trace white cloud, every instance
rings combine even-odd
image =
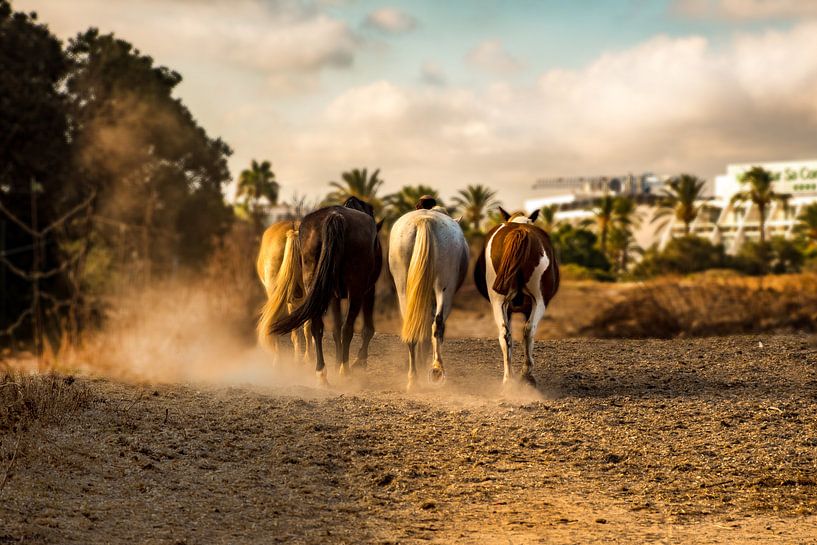
[[[675,38],[660,35],[629,49],[604,54],[579,70],[548,70],[533,87],[498,83],[480,91],[428,86],[418,89],[382,81],[350,89],[337,97],[327,108],[323,119],[294,141],[294,157],[323,157],[324,163],[314,169],[334,172],[358,163],[382,168],[390,190],[407,183],[429,183],[442,187],[444,195],[467,183],[482,182],[500,188],[502,199],[513,206],[529,193],[530,186],[539,176],[653,171],[670,174],[688,170],[708,177],[721,171],[727,162],[812,157],[817,146],[817,96],[813,93],[817,80],[817,23],[802,23],[787,31],[770,31],[739,35],[723,48],[714,48],[704,37]]]
[[[718,18],[736,20],[786,19],[817,16],[817,3],[813,0],[675,0],[672,6],[673,11],[684,16],[696,18]]]
[[[364,24],[369,27],[377,29],[384,32],[396,34],[411,31],[417,27],[417,20],[411,15],[393,7],[384,7],[371,12],[367,17]]]
[[[343,68],[352,65],[359,48],[359,40],[347,24],[326,14],[315,7],[293,0],[266,1],[262,0],[245,0],[198,2],[187,0],[146,0],[125,5],[107,0],[73,0],[69,2],[51,2],[40,5],[32,0],[20,0],[16,6],[23,9],[39,9],[43,18],[60,36],[69,37],[93,24],[105,32],[111,31],[155,56],[159,62],[177,67],[192,59],[220,65],[233,70],[238,69],[264,76],[275,82],[276,88],[300,88],[302,82],[313,82],[315,75],[328,68]]]
[[[507,74],[517,71],[522,68],[523,64],[506,51],[499,40],[488,40],[481,43],[474,48],[467,54],[466,58],[469,63],[475,66],[493,73],[502,74]]]

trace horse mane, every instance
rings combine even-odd
[[[350,196],[344,203],[343,206],[347,208],[356,210],[367,214],[372,217],[374,217],[374,207],[370,204],[354,196]]]
[[[518,228],[510,232],[504,239],[504,246],[501,260],[496,273],[496,277],[492,287],[494,291],[503,295],[508,295],[511,290],[515,288],[518,275],[521,271],[522,266],[529,255],[532,242],[526,229],[522,228]]]

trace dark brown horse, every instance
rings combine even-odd
[[[548,234],[534,223],[538,215],[538,210],[527,217],[522,213],[508,214],[504,209],[499,208],[505,222],[492,229],[486,236],[485,246],[478,259],[474,272],[475,282],[481,294],[491,302],[494,316],[499,332],[499,342],[503,353],[504,365],[504,382],[508,382],[513,376],[511,367],[512,353],[511,313],[522,313],[525,317],[524,337],[526,357],[522,370],[522,379],[535,384],[531,371],[534,363],[532,355],[535,332],[548,304],[559,288],[559,271],[553,247]]]
[[[375,224],[372,206],[352,196],[343,206],[329,206],[310,213],[301,221],[299,232],[301,267],[306,294],[301,305],[272,324],[270,332],[280,335],[294,330],[309,320],[317,357],[316,370],[320,383],[327,385],[325,364],[322,343],[324,326],[323,316],[331,306],[334,318],[334,338],[340,375],[348,371],[349,349],[354,330],[355,321],[362,308],[364,316],[362,345],[354,366],[365,366],[368,355],[368,345],[374,333],[373,317],[375,292],[374,287],[382,267],[382,250],[378,235],[382,222]],[[349,299],[346,317],[341,321],[341,299]]]

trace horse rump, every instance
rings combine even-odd
[[[326,311],[330,301],[337,289],[338,281],[342,273],[340,269],[344,252],[345,220],[341,214],[334,212],[327,215],[323,222],[321,229],[321,250],[311,284],[308,288],[303,303],[290,314],[275,321],[271,327],[272,333],[281,335],[292,331],[309,321],[321,317]]]

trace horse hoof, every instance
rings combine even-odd
[[[435,366],[433,366],[429,369],[428,378],[429,382],[434,385],[438,386],[442,386],[446,380],[446,374],[443,368]]]
[[[537,384],[535,379],[532,374],[529,372],[520,376],[520,380],[523,384],[527,384],[531,386],[536,387]]]
[[[316,372],[317,379],[319,387],[324,388],[329,388],[329,383],[327,379],[327,374],[325,370]]]
[[[341,377],[346,377],[350,374],[350,370],[345,364],[341,364],[338,369],[338,375]]]
[[[355,368],[359,368],[364,369],[367,367],[367,361],[368,360],[364,359],[357,358],[354,363],[353,367]]]

